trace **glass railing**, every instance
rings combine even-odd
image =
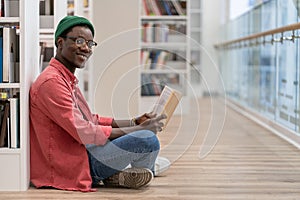
[[[299,96],[300,50],[300,29],[279,32],[278,33],[261,36],[254,39],[244,40],[223,48],[219,48],[219,64],[226,91],[227,97],[273,121],[293,131],[300,136],[300,115]],[[265,32],[294,24],[299,23],[299,16],[300,0],[270,0],[254,7],[246,13],[231,21],[223,28],[223,41],[235,41],[241,38]]]

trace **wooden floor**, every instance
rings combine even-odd
[[[183,117],[174,117],[165,133],[159,134],[162,147],[162,155],[169,157],[172,162],[171,168],[163,175],[154,179],[150,186],[137,190],[98,188],[98,192],[90,193],[72,192],[49,189],[39,189],[31,188],[25,192],[0,192],[0,199],[102,199],[128,199],[132,200],[147,199],[176,199],[180,200],[193,199],[197,200],[202,199],[252,199],[300,199],[300,151],[291,145],[229,108],[223,107],[222,103],[208,99],[201,99],[191,104],[193,113]],[[209,151],[214,144],[216,145]]]

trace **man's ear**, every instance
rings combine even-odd
[[[57,49],[58,48],[62,47],[62,44],[64,39],[62,37],[58,37],[57,42],[56,40],[57,45]]]

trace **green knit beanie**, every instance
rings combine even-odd
[[[83,17],[75,16],[66,16],[60,21],[56,29],[55,36],[55,45],[58,38],[63,32],[72,27],[79,25],[87,25],[91,31],[94,37],[94,28],[90,21],[87,19]]]

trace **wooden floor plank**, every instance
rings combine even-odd
[[[139,190],[117,189],[99,187],[97,192],[90,193],[72,192],[49,189],[39,189],[31,188],[25,192],[0,192],[0,199],[22,199],[26,200],[33,199],[111,199],[128,199],[132,200],[149,199],[157,199],[161,200],[168,199],[180,200],[185,199],[195,200],[203,199],[207,200],[212,199],[273,199],[299,199],[300,195],[300,151],[293,146],[229,108],[226,108],[225,123],[216,125],[222,128],[217,141],[213,141],[217,133],[212,131],[216,122],[222,123],[222,116],[215,117],[216,121],[211,121],[218,111],[222,112],[223,106],[210,99],[199,99],[198,104],[192,106],[198,106],[198,112],[193,112],[185,117],[174,116],[165,132],[159,134],[162,148],[162,154],[172,161],[172,167],[163,175],[154,179],[150,186]],[[210,144],[217,143],[205,157],[200,157],[200,150],[206,137],[211,137]]]

